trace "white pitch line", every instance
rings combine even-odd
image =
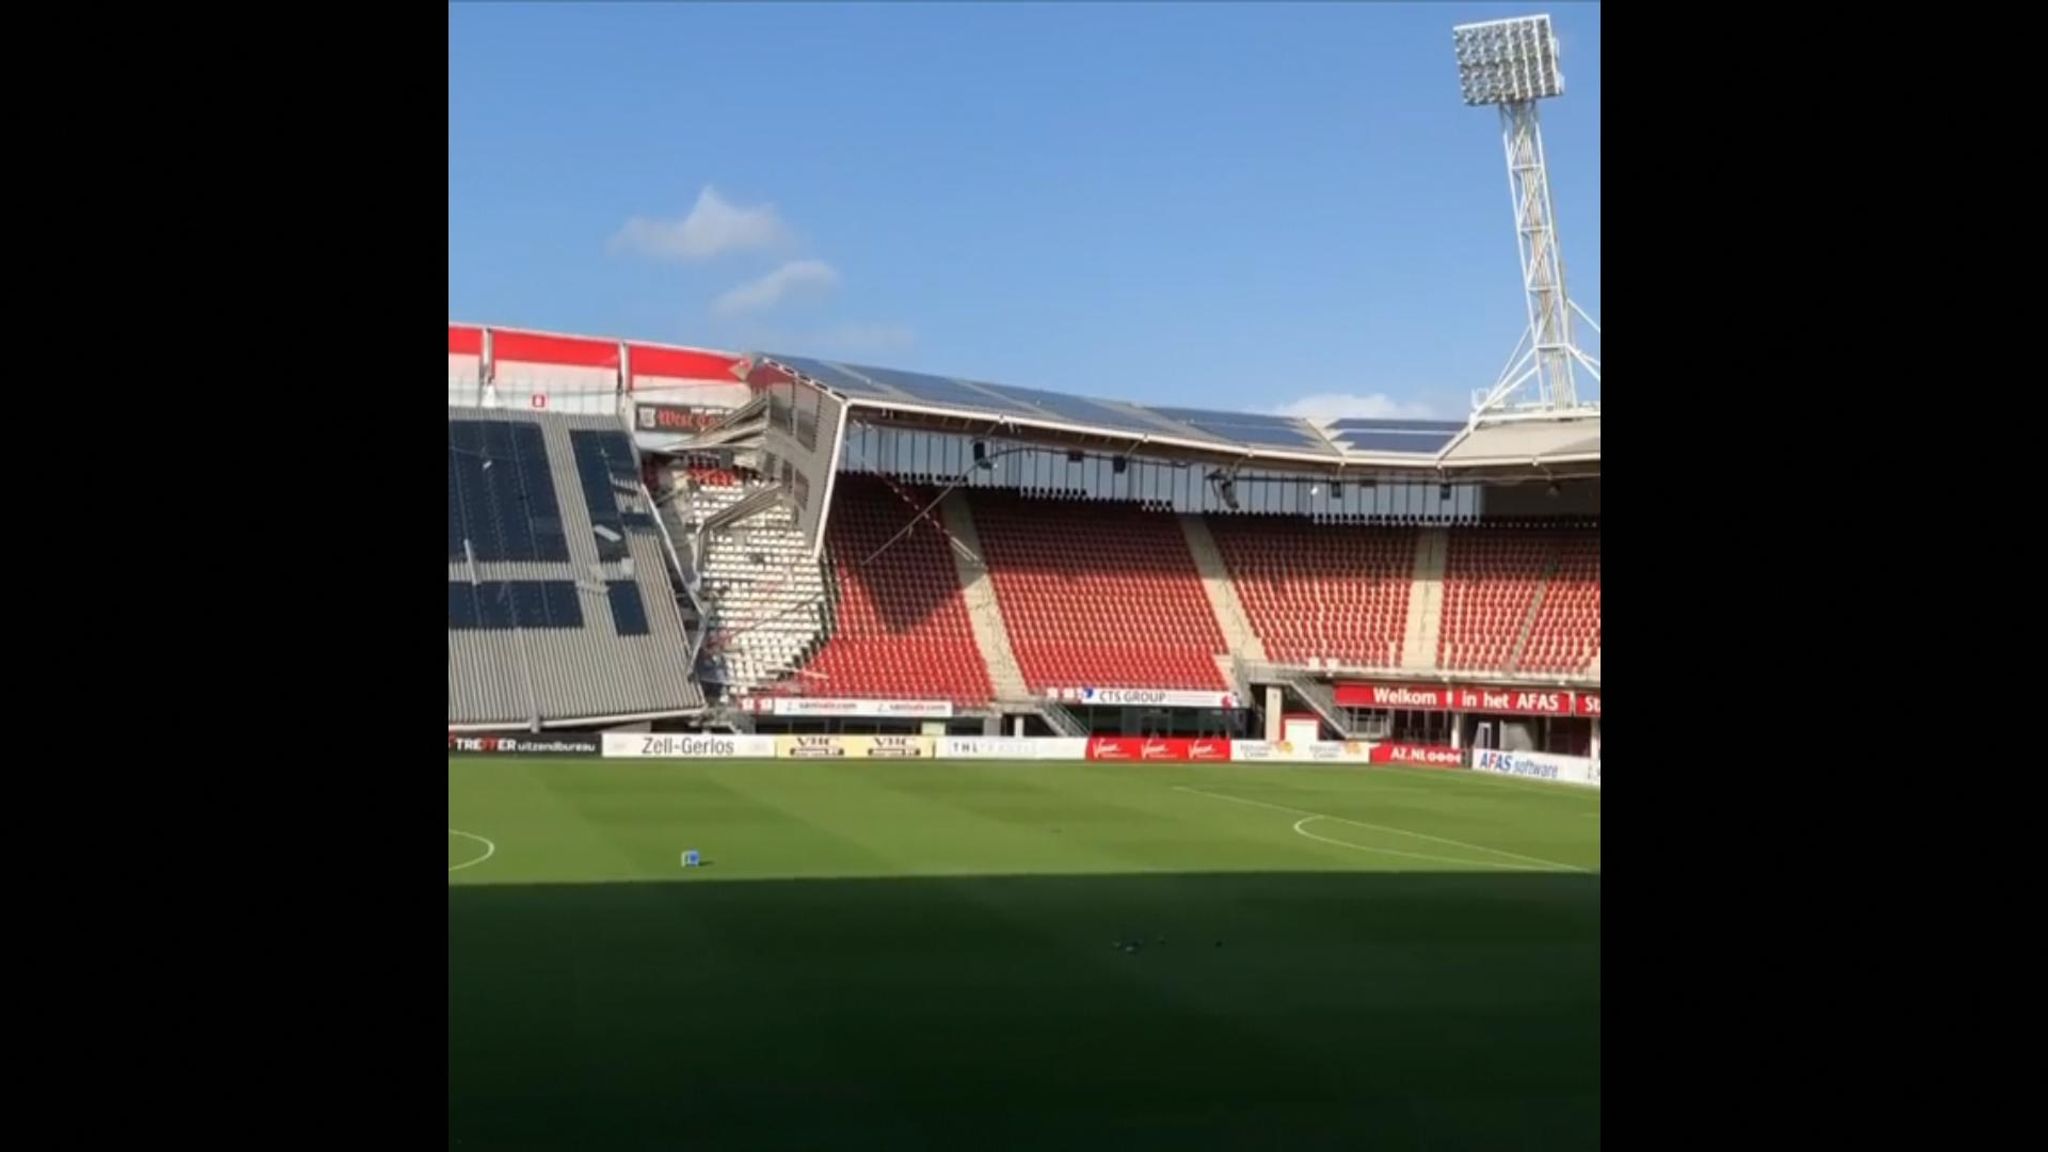
[[[1527,856],[1495,848],[1327,814],[1184,786],[1173,786],[1176,790],[1313,818],[1323,819],[1487,853],[1532,864],[1578,872],[1588,870],[1560,862]],[[1313,839],[1324,839],[1303,831],[1302,834]],[[1481,863],[1472,861],[1459,861],[1463,863]],[[1355,845],[1345,845],[1349,847],[1363,847]]]
[[[1423,779],[1436,778],[1459,781],[1466,785],[1508,790],[1521,795],[1543,795],[1569,799],[1597,799],[1598,793],[1594,785],[1567,781],[1547,781],[1475,771],[1456,771],[1407,765],[1375,765],[1374,772],[1388,774],[1397,779]]]
[[[485,837],[478,835],[450,828],[448,831],[451,836],[457,836],[483,843],[486,849],[483,855],[463,863],[449,866],[449,873],[475,866],[489,859],[494,855],[496,848],[495,843]]]
[[[1330,819],[1314,815],[1305,817],[1293,824],[1293,831],[1306,838],[1324,843],[1360,851],[1432,862],[1456,864],[1474,867],[1523,871],[1533,870],[1524,866],[1502,862],[1449,857],[1355,844],[1320,836],[1308,830],[1303,826],[1318,819]]]

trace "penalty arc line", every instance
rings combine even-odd
[[[448,831],[451,836],[457,836],[482,843],[486,847],[483,855],[460,864],[450,865],[448,870],[452,872],[475,866],[491,858],[495,854],[496,844],[486,837],[450,828]]]
[[[1449,857],[1355,844],[1321,836],[1308,830],[1303,826],[1316,820],[1333,818],[1310,815],[1299,820],[1292,826],[1294,832],[1306,838],[1335,846],[1372,853],[1440,863],[1449,863],[1474,867],[1521,871],[1531,871],[1536,870],[1525,866],[1503,862]]]
[[[1200,789],[1176,785],[1175,790],[1311,818],[1328,820],[1491,854],[1529,864],[1586,873],[1586,869],[1556,861],[1541,859],[1486,846],[1296,808]],[[1312,839],[1325,840],[1297,827],[1296,831]],[[1458,861],[1462,863],[1484,863],[1476,861]],[[1344,846],[1370,850],[1357,845]]]

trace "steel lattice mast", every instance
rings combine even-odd
[[[1571,315],[1578,307],[1568,298],[1540,129],[1538,101],[1563,95],[1558,48],[1548,14],[1457,26],[1452,30],[1463,98],[1469,106],[1498,106],[1507,161],[1529,324],[1506,371],[1476,405],[1475,418],[1533,406],[1508,401],[1528,383],[1535,382],[1535,408],[1552,414],[1581,408],[1574,376],[1575,363],[1599,381],[1599,363],[1578,349],[1573,338]]]

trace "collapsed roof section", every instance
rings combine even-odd
[[[1597,475],[1599,468],[1599,416],[1544,420],[1525,417],[1498,422],[1349,418],[1319,423],[1295,417],[1132,403],[776,353],[754,355],[753,371],[765,383],[786,372],[846,400],[850,419],[943,431],[1024,438],[1104,451],[1139,452],[1151,456],[1305,471],[1455,474],[1458,479],[1525,479]]]

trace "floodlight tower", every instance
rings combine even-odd
[[[1475,406],[1474,419],[1532,408],[1552,416],[1597,406],[1579,404],[1574,378],[1575,361],[1599,381],[1599,363],[1575,347],[1569,314],[1578,308],[1567,296],[1539,125],[1538,101],[1563,95],[1558,46],[1548,14],[1455,26],[1453,36],[1463,101],[1470,106],[1492,105],[1499,107],[1530,323],[1507,369]],[[1511,405],[1508,398],[1533,379],[1537,396],[1535,405]],[[1579,311],[1597,333],[1599,326]]]

